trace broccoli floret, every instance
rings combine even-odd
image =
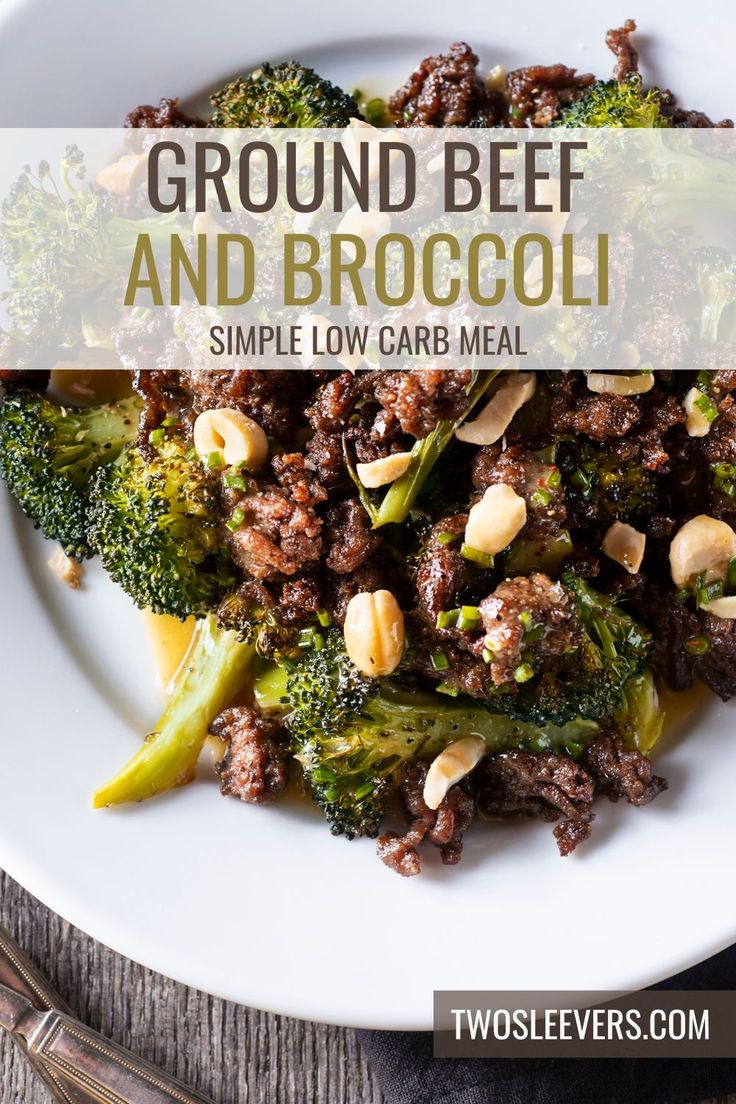
[[[562,473],[566,499],[574,508],[577,522],[608,525],[616,520],[630,522],[650,515],[660,499],[656,476],[637,462],[630,461],[623,464],[610,450],[579,437],[566,437],[556,440],[555,459]]]
[[[68,555],[82,559],[94,554],[89,535],[90,479],[97,468],[111,463],[136,436],[140,403],[136,396],[85,409],[72,409],[57,405],[38,392],[20,389],[5,396],[0,407],[0,473],[23,510],[48,539],[58,540]]]
[[[174,429],[153,445],[149,456],[136,447],[127,451],[117,463],[99,471],[93,480],[90,511],[90,537],[108,573],[138,605],[182,619],[188,616],[202,617],[216,609],[221,596],[233,580],[227,548],[221,533],[217,491],[213,478]]]
[[[221,628],[237,633],[242,641],[254,644],[258,655],[277,662],[286,662],[300,654],[298,644],[301,630],[296,627],[282,624],[272,609],[255,601],[236,590],[227,594],[221,603],[217,612],[217,620]]]
[[[566,748],[569,743],[577,746],[594,737],[598,725],[581,721],[562,727],[547,724],[543,732],[535,725],[491,713],[481,702],[403,689],[392,680],[372,680],[360,674],[346,655],[342,633],[333,629],[282,676],[285,722],[293,740],[292,752],[301,764],[310,791],[329,822],[333,833],[349,837],[376,836],[400,766],[416,756],[431,758],[447,744],[465,735],[478,735],[486,741],[489,751],[521,746]],[[272,703],[280,697],[271,670],[264,694],[256,687],[258,701]]]
[[[728,250],[715,247],[706,247],[692,251],[701,301],[700,326],[700,338],[713,344],[717,341],[720,322],[724,311],[728,306],[736,301],[736,257]]]
[[[306,67],[295,61],[285,61],[275,66],[265,63],[246,77],[238,78],[213,95],[211,100],[214,110],[211,122],[212,127],[339,128],[347,126],[351,118],[359,117],[359,109],[353,97]]]
[[[561,116],[550,125],[565,127],[662,128],[672,126],[671,118],[664,111],[669,103],[667,95],[655,87],[645,91],[640,74],[633,73],[621,81],[599,81],[589,87],[581,98],[562,110]]]
[[[132,801],[139,801],[191,780],[210,725],[217,715],[229,705],[248,679],[254,655],[254,646],[241,642],[235,633],[223,631],[217,625],[213,615],[198,623],[186,663],[180,669],[169,703],[155,728],[135,755],[115,778],[103,786],[93,797],[95,808]]]
[[[562,725],[577,718],[596,720],[612,716],[621,705],[625,683],[641,672],[651,650],[651,635],[618,606],[612,598],[598,592],[573,571],[562,573],[561,582],[572,592],[577,613],[585,629],[582,644],[540,671],[537,676],[522,684],[517,693],[499,692],[488,697],[488,708],[543,726],[549,724]]]
[[[68,146],[60,167],[60,185],[55,182],[47,162],[42,162],[35,173],[26,168],[3,203],[0,224],[0,259],[6,267],[8,289],[2,294],[17,337],[32,346],[35,356],[42,348],[75,346],[83,341],[82,313],[104,287],[124,278],[129,269],[132,244],[141,231],[169,239],[168,219],[136,220],[120,217],[120,200],[85,181],[84,157],[76,146]]]

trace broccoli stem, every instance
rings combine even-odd
[[[652,669],[646,668],[642,673],[629,679],[624,685],[622,704],[613,717],[616,726],[628,744],[646,755],[650,754],[658,742],[662,734],[665,717],[665,713],[660,704]]]
[[[433,467],[451,440],[455,431],[465,420],[501,369],[483,372],[475,371],[468,389],[468,403],[461,417],[456,420],[442,420],[426,438],[417,441],[412,451],[412,461],[407,471],[392,484],[373,516],[373,529],[392,523],[400,523],[405,520]]]
[[[485,740],[489,752],[520,746],[529,746],[539,749],[552,748],[563,751],[569,743],[588,743],[600,730],[597,722],[580,718],[561,726],[549,724],[541,727],[532,722],[515,720],[508,716],[491,712],[484,703],[463,695],[453,700],[444,699],[435,693],[405,690],[388,680],[382,680],[379,700],[369,699],[366,708],[366,730],[380,734],[382,726],[373,724],[378,713],[397,738],[388,755],[390,773],[396,765],[390,760],[393,753],[399,756],[398,748],[404,746],[401,735],[406,733],[405,749],[409,757],[432,758],[448,744],[462,736],[475,735]],[[269,664],[262,667],[254,676],[253,687],[256,704],[263,712],[279,712],[286,715],[288,728],[288,670],[282,666]],[[370,746],[370,738],[366,735],[366,746]]]
[[[153,733],[118,775],[99,789],[92,800],[95,808],[132,801],[140,801],[169,789],[190,779],[205,741],[210,723],[231,701],[248,679],[255,651],[255,646],[242,642],[235,633],[218,629],[215,616],[211,615],[198,623],[190,650],[177,678],[172,697]]]

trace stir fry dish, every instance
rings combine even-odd
[[[265,804],[298,787],[311,797],[335,835],[375,838],[380,861],[404,877],[420,873],[422,852],[436,847],[445,865],[459,862],[465,834],[475,819],[538,818],[551,824],[560,855],[568,855],[591,835],[596,797],[645,806],[667,788],[649,760],[664,730],[660,691],[685,691],[698,680],[726,702],[736,691],[736,263],[722,251],[701,259],[701,329],[672,324],[643,355],[632,338],[626,370],[607,373],[533,365],[521,370],[430,365],[400,370],[365,365],[347,370],[328,356],[304,369],[207,368],[130,363],[112,340],[126,386],[110,401],[72,407],[54,394],[52,366],[79,357],[81,336],[53,330],[54,306],[80,293],[59,257],[43,264],[22,245],[23,204],[40,202],[27,186],[18,190],[2,242],[13,282],[6,299],[13,327],[0,337],[0,473],[21,509],[56,547],[54,566],[72,584],[92,556],[140,609],[195,622],[191,644],[160,720],[132,759],[93,797],[96,807],[141,801],[190,781],[207,739],[222,741],[217,771],[223,796]],[[184,115],[175,99],[135,109],[127,126],[343,127],[356,117],[381,127],[731,127],[680,107],[670,92],[647,86],[639,74],[630,21],[606,37],[616,61],[612,79],[600,80],[560,64],[481,74],[474,52],[464,43],[424,60],[388,102],[347,93],[295,62],[263,66],[214,93],[207,121]],[[647,292],[666,301],[670,273],[663,263],[661,283]],[[33,368],[43,347],[50,370]]]

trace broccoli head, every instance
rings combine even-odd
[[[630,522],[650,515],[660,499],[656,476],[636,461],[621,462],[609,449],[580,437],[558,438],[555,451],[555,459],[562,473],[566,500],[578,525],[599,524],[607,526],[615,520]]]
[[[114,461],[136,436],[141,402],[136,396],[85,409],[72,409],[55,404],[39,392],[19,389],[5,396],[0,406],[0,473],[23,510],[47,538],[58,541],[68,555],[82,559],[94,554],[89,535],[90,481],[95,470]]]
[[[693,251],[693,259],[701,302],[700,321],[700,337],[711,344],[717,341],[720,322],[724,311],[728,306],[736,301],[736,256],[728,250],[716,247],[704,247]]]
[[[312,70],[294,61],[287,61],[275,66],[265,63],[246,77],[238,78],[213,95],[210,100],[214,108],[211,125],[215,127],[338,128],[347,126],[351,118],[359,117],[359,109],[353,97],[321,77]]]
[[[559,118],[550,125],[563,127],[620,128],[663,128],[672,126],[671,119],[665,110],[670,102],[668,95],[655,87],[645,90],[640,74],[632,73],[623,80],[599,81],[589,87],[579,99],[563,109]]]
[[[542,732],[538,726],[489,712],[482,703],[463,697],[452,698],[405,689],[392,680],[373,680],[362,676],[348,658],[341,633],[333,628],[284,673],[285,722],[293,740],[292,752],[301,764],[309,789],[330,823],[333,834],[343,834],[348,838],[377,835],[400,766],[412,758],[435,756],[443,747],[462,736],[477,735],[486,741],[489,751],[521,746],[536,748],[579,746],[598,732],[596,723],[575,722],[562,728],[548,724]],[[271,703],[279,698],[272,672],[268,677],[267,697]]]
[[[544,727],[549,723],[563,725],[577,718],[596,720],[612,716],[622,704],[625,683],[641,673],[651,650],[651,635],[617,605],[612,598],[598,592],[573,571],[562,573],[561,581],[572,594],[577,614],[585,630],[581,645],[546,665],[536,676],[521,684],[517,693],[499,692],[488,697],[488,708]]]
[[[139,233],[146,231],[154,237],[168,241],[174,216],[132,220],[121,215],[122,201],[87,181],[83,154],[76,146],[68,146],[62,159],[57,183],[47,162],[42,162],[34,173],[26,167],[3,203],[0,224],[0,259],[7,270],[7,287],[2,296],[13,326],[13,336],[28,344],[37,360],[42,350],[74,347],[83,341],[83,316],[105,287],[125,279],[130,269],[131,249]]]
[[[99,471],[93,482],[90,511],[90,537],[108,573],[138,605],[182,619],[188,616],[203,617],[215,608],[233,578],[227,549],[221,533],[217,491],[212,477],[176,431],[168,431],[146,456],[139,448],[128,449],[119,462]]]

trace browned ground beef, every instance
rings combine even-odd
[[[532,666],[538,659],[548,656],[558,656],[577,649],[583,638],[583,626],[576,614],[571,596],[562,584],[553,581],[543,573],[535,573],[528,577],[521,576],[501,582],[492,593],[481,602],[480,609],[485,636],[482,643],[492,654],[490,669],[494,684],[498,686],[514,681],[514,672],[522,660],[522,653],[530,654]],[[531,629],[523,624],[522,615],[528,615],[531,621],[535,638],[530,645],[525,638]]]
[[[319,480],[302,453],[298,452],[276,454],[272,459],[271,466],[278,482],[295,502],[305,506],[313,507],[327,499],[327,492]]]
[[[419,438],[424,437],[433,430],[439,421],[445,419],[454,420],[462,414],[467,405],[466,389],[470,381],[471,375],[469,370],[435,369],[413,369],[401,371],[377,373],[374,385],[376,398],[383,407],[397,418],[404,432]]]
[[[470,585],[478,569],[460,555],[461,543],[468,517],[467,512],[443,518],[434,525],[425,543],[418,561],[415,580],[419,612],[426,615],[429,624],[435,624],[439,612],[455,608],[459,603],[459,597]],[[448,537],[455,538],[449,542]]]
[[[276,720],[264,717],[254,709],[241,706],[228,709],[217,717],[210,727],[210,733],[228,742],[227,752],[217,768],[223,794],[235,796],[249,803],[263,804],[272,801],[286,785],[288,778],[288,738],[283,726]]]
[[[628,19],[621,27],[609,30],[606,35],[606,44],[614,54],[616,59],[613,75],[615,80],[622,81],[631,74],[638,72],[638,54],[630,39],[631,34],[636,30],[636,22],[632,19]]]
[[[382,540],[381,536],[370,529],[370,520],[357,498],[349,498],[330,506],[325,513],[325,528],[324,532],[326,547],[325,565],[332,571],[342,575],[350,574],[363,565],[378,549]]]
[[[477,71],[478,57],[466,43],[458,42],[450,46],[447,54],[426,57],[403,85],[389,100],[389,108],[398,126],[459,127],[470,126],[492,126],[501,120],[502,105],[499,97],[488,91]]]
[[[553,399],[550,414],[551,427],[558,433],[584,434],[597,441],[625,436],[640,419],[640,410],[634,399],[614,394],[577,394],[573,405],[569,405],[563,393],[559,391]]]
[[[557,822],[554,833],[561,856],[567,855],[589,836],[594,817],[592,806],[595,789],[591,775],[568,756],[546,752],[537,754],[525,751],[513,751],[487,757],[475,771],[474,782],[480,813],[492,817],[522,816],[538,818],[548,822]]]
[[[284,490],[264,485],[254,493],[246,494],[238,500],[238,506],[249,520],[248,524],[228,535],[234,562],[244,573],[258,579],[266,579],[278,574],[291,576],[307,565],[315,563],[319,560],[322,549],[321,531],[322,521],[310,506],[301,505]]]
[[[311,381],[308,373],[284,369],[256,370],[242,368],[233,370],[207,369],[188,369],[181,372],[182,386],[190,393],[192,410],[195,415],[205,410],[223,407],[236,409],[255,419],[267,433],[289,445],[293,444],[293,438]]]
[[[130,128],[160,128],[183,127],[200,127],[206,125],[201,121],[184,113],[178,108],[179,99],[161,98],[158,106],[148,105],[140,105],[128,114],[125,119],[124,126]]]
[[[558,116],[561,109],[577,100],[596,79],[591,73],[580,74],[574,69],[561,64],[548,65],[533,65],[510,71],[507,77],[507,89],[510,107],[509,125],[513,127],[533,126],[545,127]]]
[[[404,877],[420,874],[421,866],[417,847],[424,839],[439,849],[443,863],[452,866],[460,861],[464,833],[469,827],[474,815],[474,800],[461,786],[455,785],[450,789],[437,810],[430,810],[422,798],[428,767],[425,762],[412,763],[405,771],[398,789],[409,828],[403,836],[390,830],[377,840],[377,852],[383,863]]]
[[[651,763],[640,751],[626,746],[622,738],[615,734],[600,736],[586,748],[583,761],[585,766],[595,779],[596,791],[606,794],[610,800],[615,801],[622,797],[629,803],[636,806],[646,805],[668,786],[665,779],[653,774]]]

